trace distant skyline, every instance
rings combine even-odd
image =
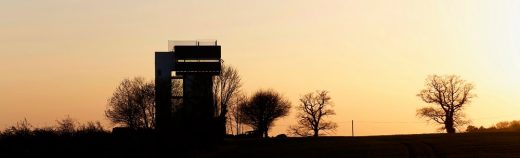
[[[168,40],[216,39],[222,47],[222,59],[239,70],[243,82],[243,91],[250,94],[258,90],[271,88],[282,93],[297,107],[299,96],[317,90],[329,90],[337,115],[331,118],[340,125],[335,135],[350,135],[351,119],[355,122],[355,135],[370,135],[434,133],[437,127],[415,116],[416,109],[426,105],[415,95],[423,88],[426,77],[433,74],[455,74],[474,84],[477,96],[465,111],[474,126],[489,126],[501,121],[520,120],[520,13],[520,1],[469,0],[465,1],[433,0],[403,0],[387,1],[383,0],[279,1],[272,0],[256,1],[230,0],[212,1],[97,1],[58,0],[54,1],[0,1],[0,119],[0,130],[25,118],[36,127],[55,125],[55,120],[69,116],[81,122],[100,120],[108,126],[108,121],[104,116],[107,100],[123,78],[142,76],[149,80],[153,80],[154,52],[167,50]],[[285,133],[288,126],[296,124],[294,107],[290,115],[276,122],[270,135]]]

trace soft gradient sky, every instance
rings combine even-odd
[[[244,91],[251,93],[261,88],[272,88],[284,94],[296,106],[299,95],[319,89],[329,90],[333,98],[337,115],[333,118],[340,126],[335,135],[350,135],[350,121],[355,120],[357,135],[403,134],[436,132],[436,127],[415,117],[415,110],[425,105],[416,95],[423,86],[425,77],[431,74],[456,74],[475,84],[478,96],[465,111],[475,125],[489,126],[499,121],[520,119],[520,1],[508,0],[445,0],[334,0],[326,1],[288,0],[284,1],[274,0],[251,1],[237,0],[212,1],[208,0],[187,1],[75,0],[2,0],[0,7],[0,130],[25,118],[38,127],[54,125],[56,120],[68,115],[80,121],[101,120],[108,125],[104,115],[107,100],[121,80],[128,77],[143,76],[153,80],[154,51],[167,50],[167,40],[217,39],[222,46],[222,54],[226,64],[230,64],[238,68],[244,82]],[[287,126],[295,123],[293,113],[277,123],[270,135],[286,132]]]

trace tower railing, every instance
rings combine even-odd
[[[174,51],[175,46],[218,46],[217,40],[169,40],[168,43],[168,51]]]

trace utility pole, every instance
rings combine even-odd
[[[352,119],[352,137],[354,137],[354,121]]]

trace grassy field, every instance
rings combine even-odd
[[[236,157],[251,158],[289,157],[306,158],[343,157],[466,157],[520,157],[520,133],[464,133],[460,134],[435,134],[413,135],[376,136],[356,137],[331,137],[309,138],[282,138],[260,139],[245,138],[241,139],[226,139],[219,145],[211,147],[195,147],[183,144],[171,145],[165,145],[165,143],[157,143],[159,139],[148,136],[122,136],[106,135],[77,137],[28,137],[12,138],[0,140],[0,157],[41,157],[45,156],[98,157],[160,157],[164,154],[170,155],[169,157],[221,157],[232,158]]]
[[[253,139],[243,140],[227,140],[224,145],[213,151],[202,152],[196,156],[205,157],[245,157],[250,158],[281,157],[317,158],[326,157],[520,157],[520,133],[465,133],[452,135],[442,134],[408,135],[381,136],[353,137],[324,137],[316,139],[310,138],[294,138],[280,139],[258,140]]]

